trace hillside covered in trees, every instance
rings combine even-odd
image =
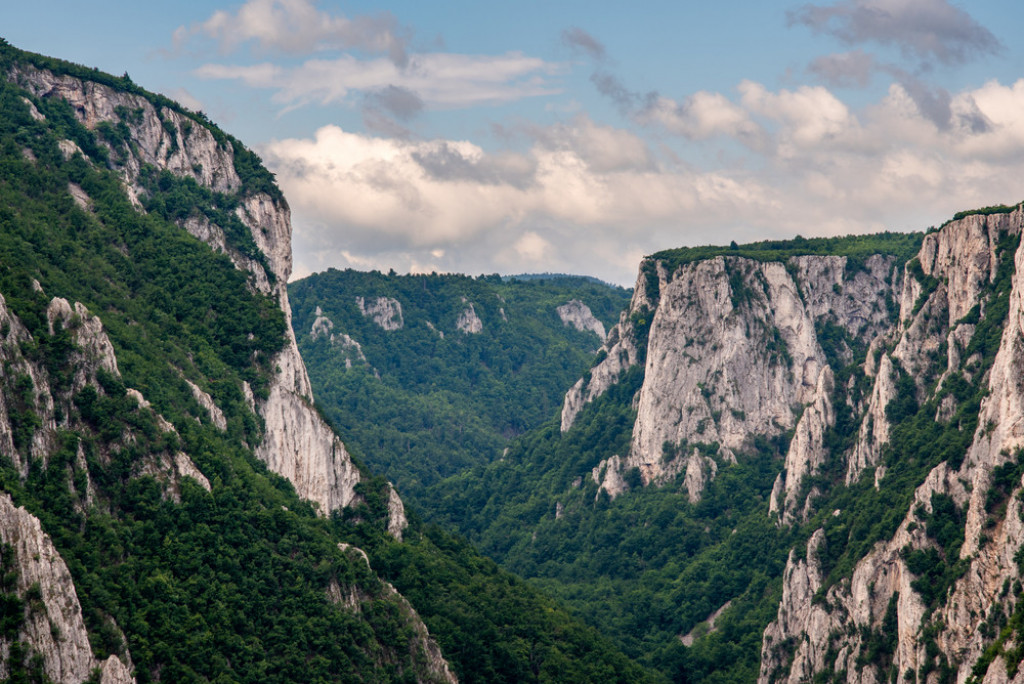
[[[0,46],[0,459],[1,676],[10,681],[452,681],[657,681],[660,677],[632,663],[594,629],[583,625],[558,604],[404,508],[387,482],[348,454],[311,409],[303,368],[288,330],[288,248],[267,250],[290,237],[287,203],[256,156],[205,118],[120,78],[4,45]],[[316,492],[302,472],[325,472],[335,487],[319,502],[301,499],[296,490]],[[309,446],[292,462],[274,446],[303,438]],[[280,412],[309,428],[297,432],[281,421]]]
[[[585,278],[557,276],[529,280],[430,274],[406,276],[331,270],[290,284],[296,334],[323,412],[367,463],[390,479],[429,516],[438,502],[431,490],[440,480],[499,458],[511,439],[542,424],[558,412],[566,388],[589,367],[607,329],[612,327],[629,301],[629,291]]]

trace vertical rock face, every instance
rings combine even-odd
[[[823,593],[816,553],[824,538],[820,531],[811,540],[804,560],[791,555],[785,572],[782,605],[764,635],[760,681],[806,681],[821,673],[843,673],[847,681],[877,682],[889,674],[933,672],[920,681],[938,681],[938,669],[946,668],[950,681],[965,682],[973,675],[983,682],[1019,681],[1023,675],[1008,676],[1006,657],[1013,645],[988,625],[1004,623],[1017,608],[1017,591],[1010,588],[1021,577],[1016,555],[1024,542],[1024,524],[1017,495],[1021,490],[1020,477],[994,485],[995,472],[1012,472],[1024,442],[1024,253],[1019,246],[1014,253],[1007,314],[992,363],[980,380],[986,390],[971,443],[960,465],[943,462],[933,468],[918,488],[897,532],[857,562],[850,577],[841,579]],[[980,353],[964,358],[977,329],[977,310],[997,305],[989,291],[1000,276],[1000,250],[1016,244],[1024,222],[1020,208],[1010,213],[967,216],[926,237],[916,262],[910,262],[900,299],[900,320],[878,349],[879,361],[874,370],[874,387],[856,444],[849,457],[847,479],[856,480],[865,468],[875,467],[875,485],[886,476],[878,458],[888,436],[885,406],[899,394],[893,384],[901,369],[912,381],[920,401],[926,401],[954,376],[975,377],[981,365]],[[943,497],[961,510],[964,539],[957,557],[945,558],[946,564],[962,564],[947,590],[926,607],[907,559],[919,552],[944,553],[924,521],[932,513],[935,496]],[[871,634],[881,634],[895,646],[882,661],[867,657]],[[947,422],[952,416],[952,406],[938,417]],[[1002,490],[1009,504],[996,507]]]
[[[42,530],[40,521],[20,507],[16,507],[7,493],[0,493],[0,541],[4,546],[0,555],[12,554],[12,558],[2,558],[3,562],[16,568],[17,575],[11,591],[24,602],[23,620],[18,632],[18,640],[29,645],[27,659],[36,654],[42,658],[43,672],[54,682],[80,683],[89,678],[94,668],[102,668],[101,681],[105,684],[121,684],[134,681],[127,667],[114,655],[100,663],[93,657],[80,606],[70,572],[48,536]],[[0,662],[0,678],[9,676],[7,657],[12,644],[0,642],[0,650],[5,656]]]
[[[266,436],[255,452],[274,471],[292,480],[299,495],[317,502],[323,514],[349,504],[355,499],[354,487],[361,477],[341,442],[312,407],[311,386],[291,328],[291,313],[286,287],[292,268],[290,213],[286,205],[264,193],[242,195],[235,214],[249,230],[257,247],[263,254],[271,273],[266,273],[262,264],[228,248],[222,228],[195,218],[184,222],[183,227],[213,248],[228,253],[237,267],[250,273],[249,286],[276,299],[286,317],[286,344],[270,364],[277,370],[272,380],[268,397],[256,406],[266,425]],[[107,86],[30,67],[19,67],[7,76],[39,97],[59,97],[70,103],[80,121],[91,130],[103,122],[126,124],[134,143],[131,154],[116,157],[129,194],[136,197],[141,191],[138,181],[144,164],[189,178],[217,192],[236,193],[243,185],[235,169],[233,146],[219,143],[209,130],[170,108],[156,108],[144,96],[117,91]],[[218,426],[223,415],[211,400],[202,402]],[[400,308],[397,312],[397,325],[401,325]],[[388,324],[395,324],[393,311]]]
[[[595,317],[589,307],[579,300],[574,299],[556,308],[557,312],[564,325],[571,325],[579,331],[591,331],[603,342],[606,336],[604,324]]]
[[[612,385],[616,384],[624,372],[641,361],[641,352],[635,333],[635,323],[655,305],[647,296],[645,270],[649,268],[658,268],[656,264],[645,259],[641,266],[629,308],[621,314],[619,322],[607,335],[598,356],[599,360],[591,369],[587,377],[579,379],[565,396],[561,417],[561,432],[567,432],[584,406],[605,393]]]
[[[784,494],[787,521],[792,516],[803,479],[816,471],[824,456],[821,443],[824,431],[834,423],[830,397],[833,379],[817,331],[820,326],[836,326],[851,338],[865,343],[885,328],[890,316],[885,302],[893,294],[893,258],[876,255],[855,266],[840,256],[799,256],[783,262],[760,262],[741,257],[723,256],[681,264],[670,274],[665,264],[649,258],[641,267],[632,305],[606,340],[601,361],[566,396],[562,414],[562,431],[569,429],[582,407],[617,381],[629,366],[644,362],[643,384],[634,400],[637,412],[630,452],[601,466],[603,488],[613,495],[621,491],[622,471],[637,468],[644,483],[661,483],[684,471],[691,500],[716,474],[708,461],[693,460],[692,445],[715,445],[720,463],[730,462],[735,451],[748,447],[755,436],[774,436],[796,427],[799,436],[787,465],[788,481],[780,477],[777,489]],[[845,341],[837,353],[853,358]]]
[[[781,512],[782,523],[789,524],[798,518],[797,510],[802,493],[807,497],[802,487],[805,480],[816,473],[824,463],[827,454],[824,442],[826,429],[833,425],[835,420],[831,397],[834,387],[833,372],[825,365],[820,372],[813,401],[805,410],[798,423],[787,453],[784,470],[778,477],[775,488],[781,490],[781,496],[774,492],[769,505],[770,513]]]

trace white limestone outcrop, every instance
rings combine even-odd
[[[266,427],[266,435],[255,453],[276,472],[293,480],[299,495],[317,501],[323,514],[355,500],[354,486],[360,475],[337,437],[312,408],[312,390],[291,329],[291,312],[286,289],[292,266],[290,212],[285,202],[263,193],[241,195],[236,212],[265,258],[270,273],[257,261],[234,252],[227,246],[223,229],[202,219],[185,220],[182,227],[217,250],[229,253],[237,268],[249,272],[249,287],[277,299],[287,321],[285,346],[269,363],[275,370],[267,399],[256,403]],[[234,165],[234,148],[218,142],[210,130],[185,115],[165,107],[157,109],[144,96],[117,91],[108,86],[28,66],[14,68],[7,77],[39,97],[59,97],[68,101],[80,122],[92,130],[102,122],[127,125],[133,144],[130,151],[116,151],[114,158],[125,180],[126,192],[134,199],[144,192],[138,181],[144,164],[195,180],[200,185],[221,193],[237,193],[243,185]],[[394,312],[384,315],[388,325],[401,325],[400,307]],[[218,421],[215,410],[209,409],[213,420]]]
[[[770,513],[780,513],[782,524],[789,524],[797,520],[801,493],[806,498],[808,493],[803,490],[804,481],[816,474],[825,461],[827,453],[824,441],[826,430],[834,425],[835,419],[831,398],[834,388],[834,377],[831,368],[826,365],[821,368],[813,400],[800,417],[787,453],[784,470],[778,477],[784,482],[780,496],[772,496],[769,509]]]
[[[983,625],[1001,616],[1004,620],[1016,609],[1017,596],[1008,589],[1021,573],[1014,557],[1024,543],[1024,523],[1016,497],[1023,489],[1020,481],[1012,481],[1008,500],[1015,504],[993,510],[988,502],[994,469],[1011,461],[1024,445],[1024,264],[1024,249],[1014,252],[1014,275],[1000,344],[984,382],[987,389],[971,444],[957,471],[944,462],[935,467],[920,486],[896,533],[857,562],[851,577],[835,584],[817,601],[810,600],[821,588],[820,577],[815,585],[813,554],[809,543],[806,562],[790,557],[784,576],[783,600],[775,620],[764,633],[760,682],[805,681],[822,672],[844,672],[851,682],[877,682],[883,675],[876,662],[863,663],[865,634],[881,629],[888,611],[894,611],[896,645],[888,671],[899,673],[937,667],[936,657],[925,641],[926,630],[953,672],[953,679],[961,684],[969,679],[977,663],[995,638]],[[1000,262],[997,245],[1024,228],[1024,213],[1020,210],[991,216],[975,215],[953,222],[926,238],[919,256],[922,273],[935,279],[926,284],[907,276],[901,299],[901,320],[895,333],[893,357],[915,372],[914,379],[944,377],[953,372],[967,373],[975,361],[962,358],[976,327],[962,321],[975,306],[986,306],[985,288],[995,281]],[[915,579],[903,559],[914,550],[936,548],[917,512],[930,513],[934,495],[945,496],[964,510],[965,528],[959,559],[966,567],[929,613],[912,583]],[[984,683],[1024,680],[1019,671],[1011,680],[1001,654],[981,672]],[[885,367],[889,356],[882,354],[871,404],[875,411],[885,403],[874,398],[890,393],[877,389],[892,375]],[[873,462],[854,463],[856,451],[851,460],[852,477]],[[944,339],[949,346],[946,356],[936,353]]]
[[[9,494],[0,491],[0,543],[7,545],[14,557],[9,559],[16,572],[14,593],[25,602],[24,621],[18,631],[18,639],[29,646],[27,657],[40,656],[46,677],[55,682],[81,683],[88,679],[94,668],[101,668],[101,683],[106,684],[124,684],[135,681],[128,668],[114,655],[99,663],[93,656],[81,609],[70,572],[48,536],[43,531],[39,520],[23,508],[15,506]],[[6,658],[0,658],[0,677],[7,677],[9,673]],[[0,642],[0,651],[6,656],[12,644]]]
[[[184,379],[197,403],[208,413],[210,420],[218,429],[223,431],[227,429],[227,425],[226,418],[222,410],[217,406],[212,397],[197,385],[187,379]]]
[[[314,342],[322,338],[335,348],[340,356],[344,361],[346,369],[352,368],[356,364],[366,365],[368,362],[360,343],[345,333],[340,332],[334,333],[334,322],[324,314],[319,305],[316,309],[316,316],[311,326],[310,339]]]
[[[604,324],[594,316],[590,308],[580,300],[573,299],[568,302],[557,307],[556,311],[564,325],[570,325],[580,331],[592,331],[603,343],[606,336]]]
[[[471,302],[466,309],[461,312],[456,321],[456,328],[462,332],[468,334],[477,334],[481,333],[483,329],[483,325],[481,320],[477,314]]]
[[[371,318],[376,324],[386,331],[398,330],[404,327],[404,322],[401,304],[398,300],[387,297],[379,297],[368,299],[360,296],[356,298],[356,302],[363,316]]]

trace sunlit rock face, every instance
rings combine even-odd
[[[574,299],[560,306],[556,310],[564,325],[570,325],[579,331],[591,331],[603,342],[606,336],[604,324],[594,316],[590,308],[580,300]]]
[[[276,298],[287,321],[286,344],[270,364],[276,370],[267,398],[255,403],[266,425],[266,434],[255,453],[276,472],[292,480],[298,494],[317,503],[323,513],[348,505],[355,499],[354,486],[361,478],[343,445],[312,407],[312,389],[291,328],[291,315],[286,286],[292,267],[290,211],[285,203],[264,193],[243,194],[235,211],[266,259],[262,263],[229,248],[222,228],[200,218],[183,221],[183,227],[216,250],[226,253],[238,269],[248,272],[250,288]],[[117,91],[108,86],[25,66],[14,71],[9,78],[37,95],[67,99],[81,122],[91,129],[103,122],[120,123],[125,112],[134,113],[124,118],[134,144],[131,153],[118,158],[127,193],[136,198],[142,190],[138,180],[144,164],[187,177],[216,192],[237,193],[243,184],[235,169],[233,147],[218,142],[209,130],[170,108],[157,109],[143,96]],[[223,422],[223,413],[201,389],[195,388],[196,397],[219,427]],[[397,325],[401,326],[401,312],[397,311]]]
[[[9,494],[0,492],[0,541],[3,545],[3,553],[12,556],[1,559],[16,572],[13,593],[30,606],[16,639],[28,645],[27,658],[40,656],[45,675],[53,682],[84,682],[99,668],[101,684],[123,684],[134,681],[127,666],[113,654],[101,662],[94,658],[83,618],[82,611],[69,570],[48,536],[42,530],[40,521],[22,508],[15,506]],[[12,644],[0,638],[0,677],[7,678],[10,674],[8,658]]]

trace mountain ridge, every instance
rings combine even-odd
[[[396,681],[516,681],[525,672],[548,682],[564,671],[584,681],[600,671],[614,679],[657,681],[556,605],[443,534],[406,515],[395,489],[354,460],[317,411],[291,329],[286,285],[291,265],[288,205],[255,155],[200,116],[140,88],[128,80],[16,49],[0,44],[0,199],[0,289],[5,301],[0,389],[0,488],[32,523],[2,551],[3,677],[63,681],[295,681],[300,679]],[[70,573],[49,584],[33,581],[31,548],[55,549]],[[57,615],[78,611],[86,629],[64,629]],[[418,578],[447,599],[433,604]],[[64,649],[82,654],[72,672]],[[513,644],[533,643],[529,654]]]

